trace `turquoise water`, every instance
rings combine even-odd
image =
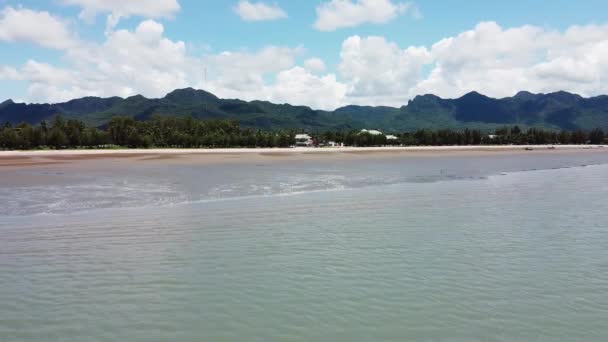
[[[0,341],[477,341],[608,341],[608,166],[603,155],[568,156],[405,159],[370,163],[310,162],[295,165],[253,166],[175,166],[163,174],[154,166],[137,170],[141,178],[133,179],[133,169],[96,174],[98,197],[91,194],[93,184],[64,181],[73,176],[67,170],[45,169],[47,179],[29,187],[17,182],[3,188],[2,202],[16,201],[0,220]],[[219,196],[217,189],[233,189]]]

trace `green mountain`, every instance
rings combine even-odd
[[[0,103],[0,122],[36,124],[43,120],[50,120],[57,115],[79,119],[90,125],[103,126],[112,116],[121,115],[132,117],[138,120],[146,120],[156,115],[169,116],[191,116],[201,119],[237,119],[242,126],[264,129],[292,128],[314,130],[346,130],[366,128],[381,129],[388,132],[409,131],[424,128],[432,129],[451,128],[472,128],[491,129],[506,125],[518,125],[571,130],[601,128],[608,130],[608,96],[585,98],[575,94],[560,92],[545,94],[519,93],[513,97],[495,99],[473,92],[456,99],[443,99],[434,95],[418,96],[401,108],[360,106],[347,106],[331,111],[314,110],[308,107],[285,104],[276,104],[264,101],[246,101],[231,99],[221,99],[206,91],[189,88],[176,90],[159,99],[149,99],[139,95],[123,99],[118,97],[107,98],[87,97],[57,104],[31,104],[15,103],[10,100]]]

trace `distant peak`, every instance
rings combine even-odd
[[[417,95],[412,99],[408,101],[407,105],[401,107],[402,109],[407,107],[413,110],[417,110],[419,111],[424,110],[430,108],[436,108],[443,107],[446,103],[446,101],[440,97],[432,94],[426,94],[424,95]]]
[[[105,100],[104,98],[93,96],[88,96],[80,98],[74,99],[73,99],[67,102],[68,103],[76,103],[81,102],[96,101]],[[113,98],[106,98],[109,99],[116,99],[116,97],[111,97]]]
[[[488,101],[493,99],[476,91],[472,91],[468,93],[457,99],[455,100],[460,101],[469,101],[467,102],[474,101]]]
[[[525,100],[532,100],[542,95],[532,93],[528,91],[520,91],[512,98],[516,99]]]
[[[347,112],[352,110],[361,108],[360,106],[356,105],[345,105],[347,106],[340,107],[334,110],[336,112]]]
[[[176,89],[168,93],[167,95],[175,94],[186,93],[195,93],[196,91],[197,90],[191,87],[186,87],[188,88],[184,88]]]
[[[526,97],[533,96],[534,94],[528,91],[520,91],[514,96],[517,97]]]
[[[186,87],[188,88],[177,89],[167,94],[167,97],[181,95],[188,95],[192,96],[197,95],[203,95],[216,97],[212,94],[211,93],[201,89],[195,89],[191,87]]]
[[[549,95],[554,96],[573,97],[580,97],[580,95],[574,94],[566,91],[560,90],[552,93],[547,94]]]
[[[146,99],[143,95],[139,94],[137,95],[131,96],[126,99],[130,100],[144,100]]]
[[[436,103],[442,100],[441,98],[435,95],[431,94],[425,94],[423,95],[418,95],[413,98],[413,99],[409,100],[407,105],[416,104],[421,104]]]
[[[426,94],[422,95],[419,95],[415,96],[413,100],[422,99],[439,99],[441,98],[436,95],[432,94]]]
[[[2,109],[6,107],[8,107],[14,104],[13,100],[10,99],[5,101],[1,103],[0,104],[0,109]]]
[[[476,91],[472,91],[468,93],[463,96],[464,97],[486,97],[486,96]]]
[[[575,95],[571,93],[563,90],[558,90],[560,91],[556,91],[549,94],[560,95]]]
[[[215,103],[220,99],[213,94],[203,90],[191,88],[184,88],[175,90],[167,94],[164,99],[174,104],[177,104],[193,106],[205,104],[210,103]]]
[[[555,100],[563,102],[574,102],[579,100],[583,98],[580,95],[574,94],[564,91],[558,91],[551,93],[547,94],[548,97]]]

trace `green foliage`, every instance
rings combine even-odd
[[[589,134],[589,142],[592,144],[600,144],[604,143],[605,139],[605,133],[600,129],[593,129]]]
[[[176,90],[159,99],[149,99],[139,95],[126,98],[103,98],[87,97],[53,105],[21,104],[6,100],[0,107],[0,122],[8,121],[14,124],[24,121],[32,125],[37,124],[42,120],[52,121],[59,114],[64,117],[58,124],[70,126],[70,119],[77,119],[92,127],[107,127],[114,116],[125,116],[138,121],[147,121],[156,116],[161,116],[207,120],[238,120],[242,127],[268,131],[273,130],[302,129],[315,132],[328,131],[348,132],[368,127],[372,127],[389,132],[448,129],[453,130],[476,129],[488,132],[506,125],[518,125],[520,131],[535,127],[573,132],[580,129],[589,131],[595,128],[608,129],[608,96],[586,98],[563,92],[543,94],[520,93],[511,98],[497,99],[487,97],[477,93],[471,93],[457,99],[443,99],[433,95],[418,96],[401,108],[361,106],[347,106],[331,111],[316,110],[308,107],[257,101],[248,102],[239,100],[220,99],[208,92],[189,88]],[[79,138],[71,132],[65,131],[70,143],[77,143]],[[150,137],[143,141],[130,141],[125,143],[150,143]],[[158,137],[151,136],[153,145]]]
[[[57,149],[67,148],[69,143],[69,141],[65,131],[59,128],[53,127],[49,133],[48,138],[48,145],[53,147]]]
[[[57,116],[50,125],[44,121],[35,127],[25,123],[14,126],[6,123],[0,131],[0,149],[13,149],[116,148],[120,147],[137,148],[219,148],[242,147],[287,147],[295,145],[295,135],[302,131],[285,130],[267,131],[241,127],[236,120],[201,120],[190,117],[177,117],[155,116],[146,121],[139,121],[129,117],[120,116],[111,118],[107,126],[103,129],[88,127],[81,121]],[[579,130],[572,132],[532,128],[525,130],[517,126],[509,127],[498,127],[492,135],[479,129],[466,129],[458,130],[444,129],[438,130],[424,129],[397,134],[397,140],[387,140],[386,135],[355,131],[326,130],[319,133],[309,133],[318,144],[333,142],[350,146],[362,146],[414,145],[423,146],[501,144],[606,144],[607,137],[601,129],[595,129],[589,132]]]
[[[148,148],[153,147],[207,148],[222,147],[286,147],[294,144],[293,133],[289,131],[270,132],[245,128],[241,128],[238,122],[231,120],[200,120],[190,117],[180,118],[176,117],[155,116],[149,121],[137,121],[128,117],[113,117],[108,124],[107,131],[111,143],[123,146]]]

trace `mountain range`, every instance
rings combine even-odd
[[[0,122],[37,124],[43,120],[52,120],[57,114],[69,118],[77,118],[92,126],[102,127],[112,116],[121,115],[132,117],[138,120],[146,120],[155,115],[188,116],[203,119],[237,119],[242,126],[263,129],[291,128],[313,130],[347,130],[367,128],[380,129],[389,132],[410,131],[423,128],[436,129],[449,128],[453,129],[468,128],[491,129],[507,125],[519,125],[523,127],[539,127],[568,130],[601,128],[608,131],[608,95],[586,98],[563,91],[545,94],[536,94],[522,91],[512,97],[497,99],[473,92],[456,99],[444,99],[434,95],[417,96],[401,108],[361,106],[350,105],[331,111],[315,110],[305,106],[295,106],[288,104],[276,104],[264,101],[246,101],[231,99],[221,99],[206,91],[188,88],[176,90],[159,99],[150,99],[139,95],[126,98],[114,97],[109,98],[87,97],[72,100],[64,103],[48,104],[32,104],[16,103],[10,100],[0,103]]]

